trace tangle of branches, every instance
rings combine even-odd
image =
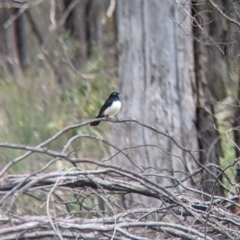
[[[78,135],[71,138],[61,150],[56,151],[47,147],[49,143],[56,141],[60,136],[73,129],[84,126],[96,120],[86,122],[69,126],[63,129],[47,140],[37,146],[30,146],[6,143],[0,143],[1,148],[25,151],[22,155],[12,160],[1,169],[0,194],[0,236],[2,240],[13,239],[143,239],[237,239],[239,235],[240,219],[237,214],[234,214],[231,210],[238,200],[238,196],[226,197],[215,196],[203,192],[200,187],[191,188],[185,183],[201,171],[208,171],[208,167],[198,163],[199,169],[194,173],[187,173],[185,178],[179,179],[160,172],[156,169],[149,171],[138,166],[133,170],[111,164],[111,158],[99,161],[73,156],[69,150],[69,146],[78,138],[96,139],[109,147],[114,147],[124,157],[131,159],[123,150],[105,140],[89,135]],[[34,161],[33,165],[42,160],[43,156],[48,158],[37,171],[21,174],[15,174],[11,173],[15,165],[20,163],[24,164],[30,156]],[[143,203],[133,204],[122,200],[129,195],[140,196],[157,200],[159,206],[148,206]],[[115,123],[122,124],[131,122],[172,140],[174,144],[178,145],[174,138],[154,128],[131,119],[118,121]],[[169,186],[162,186],[152,180],[152,175],[169,179]],[[60,162],[69,168],[58,170],[55,165]],[[178,146],[183,151],[191,155],[191,151]],[[177,192],[175,191],[176,186],[180,186],[184,190]],[[221,182],[226,191],[229,189]],[[87,168],[83,168],[81,164],[86,164]],[[103,122],[111,120],[103,118]],[[223,169],[220,174],[226,174]],[[193,156],[193,161],[198,161]],[[221,181],[216,177],[216,182]]]

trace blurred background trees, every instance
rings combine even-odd
[[[120,90],[123,106],[119,115],[120,119],[133,118],[140,122],[131,121],[112,124],[103,122],[98,128],[73,128],[54,142],[49,143],[47,147],[60,151],[70,139],[77,138],[71,145],[71,153],[80,158],[102,160],[113,156],[112,163],[116,165],[148,176],[152,182],[162,187],[170,188],[173,192],[181,193],[189,189],[196,189],[205,193],[203,199],[207,200],[214,196],[227,196],[238,194],[237,184],[240,178],[237,160],[239,156],[239,75],[238,66],[239,32],[239,5],[236,1],[210,0],[205,1],[173,0],[142,0],[109,0],[53,0],[25,1],[4,0],[0,2],[0,85],[1,123],[0,141],[5,142],[37,145],[50,137],[65,126],[93,118],[111,91]],[[25,165],[15,164],[8,172],[31,172],[42,168],[49,158],[45,157],[40,161],[36,161],[36,156],[28,156]],[[126,194],[128,200],[125,204],[141,203],[158,206],[159,199],[143,195]],[[2,147],[1,169],[9,162],[20,155],[23,150],[7,149]],[[115,148],[110,148],[101,142],[95,142],[90,139],[80,140],[82,135],[88,135],[105,139],[109,138]],[[78,165],[86,169],[92,168],[91,164],[86,163]],[[67,167],[58,160],[57,169]]]
[[[59,105],[70,104],[72,108],[71,121],[93,116],[110,90],[116,88],[115,81],[117,75],[115,67],[118,63],[119,84],[124,106],[120,116],[136,118],[140,121],[154,126],[160,130],[172,134],[180,145],[189,149],[202,150],[195,155],[203,165],[212,164],[219,165],[220,157],[223,153],[214,108],[217,102],[235,94],[230,87],[237,83],[232,76],[230,59],[234,57],[232,48],[236,49],[237,43],[232,35],[237,25],[230,22],[209,2],[204,3],[167,1],[163,2],[153,1],[145,2],[133,1],[117,2],[115,23],[113,12],[111,18],[106,17],[107,10],[114,6],[115,1],[84,0],[84,1],[65,0],[58,1],[1,1],[1,25],[1,74],[3,82],[13,77],[17,83],[10,86],[7,94],[11,96],[11,92],[15,88],[20,91],[16,84],[32,85],[34,81],[43,91],[50,86],[50,82],[55,80],[59,86],[52,82],[52,88],[57,88],[58,93],[48,92],[49,98],[56,93],[59,97]],[[153,133],[147,133],[135,126],[127,124],[115,126],[112,133],[112,140],[122,148],[125,146],[142,145],[158,143],[167,153],[154,148],[148,151],[143,147],[137,150],[131,150],[132,158],[143,167],[153,166],[181,178],[184,174],[176,173],[176,169],[191,172],[197,169],[197,164],[186,158],[180,149],[175,149],[171,141],[156,137]],[[211,193],[213,184],[212,178],[219,173],[218,169],[209,167],[214,176],[209,176],[206,171],[196,177],[196,182],[189,181],[189,186],[194,186],[198,181],[205,191]],[[237,14],[232,3],[226,4],[219,0],[216,4],[219,8]],[[44,124],[50,128],[65,125],[70,116],[56,123],[49,119]],[[42,106],[44,114],[48,116],[52,103],[47,101]],[[14,107],[5,106],[7,118],[16,118],[11,111]],[[220,186],[214,184],[214,192],[219,195],[224,194]],[[167,186],[166,179],[156,178],[157,182]],[[17,119],[17,127],[25,124],[22,119]],[[116,56],[116,38],[118,42],[118,62]],[[171,154],[180,157],[181,161],[176,161]],[[3,105],[10,104],[3,97]],[[36,135],[43,135],[39,128]],[[46,83],[41,79],[48,77]],[[35,73],[40,78],[37,82]],[[33,106],[33,113],[37,106]],[[42,100],[47,98],[39,96]]]

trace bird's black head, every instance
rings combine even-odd
[[[109,98],[115,99],[119,99],[119,94],[121,93],[115,92],[114,92],[110,94]]]

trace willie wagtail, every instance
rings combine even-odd
[[[119,97],[119,93],[117,92],[112,92],[109,97],[101,108],[97,117],[95,118],[108,117],[113,117],[118,113],[121,108],[121,102]],[[102,121],[96,121],[98,122],[93,122],[89,125],[93,126],[96,126]]]

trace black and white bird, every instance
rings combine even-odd
[[[117,92],[112,92],[109,97],[101,108],[97,117],[95,118],[109,117],[113,117],[120,111],[121,107],[121,101],[119,97],[119,93]],[[102,121],[95,121],[97,122],[93,122],[89,125],[93,126],[96,126]]]

